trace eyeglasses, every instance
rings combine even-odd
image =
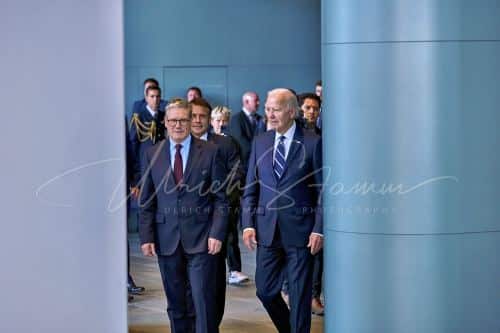
[[[168,125],[173,127],[177,125],[178,123],[182,126],[186,126],[190,121],[190,119],[167,119],[166,121]]]

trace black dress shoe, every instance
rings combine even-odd
[[[145,291],[145,288],[140,286],[133,285],[129,285],[128,288],[128,293],[137,295]]]
[[[134,299],[132,295],[128,295],[128,302],[130,302]]]

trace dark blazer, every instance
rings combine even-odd
[[[252,126],[250,121],[242,109],[240,112],[232,116],[230,122],[230,133],[233,138],[239,143],[241,151],[241,157],[244,168],[245,166],[245,171],[248,164],[248,159],[250,154],[251,148],[251,144],[254,137]],[[262,116],[257,114],[256,118],[257,120],[257,126],[256,135],[257,135],[265,131],[265,126],[263,121]]]
[[[148,148],[156,144],[165,138],[164,111],[160,111],[161,109],[156,113],[156,117],[153,117],[149,111],[144,107],[139,112],[135,112],[128,120],[128,133],[127,138],[130,149],[131,156],[130,160],[131,170],[129,183],[133,186],[138,186],[141,175],[142,165],[141,167],[142,156]],[[154,121],[156,128],[155,136],[151,139],[143,140],[138,132],[137,126],[132,119],[134,114],[136,115],[141,123],[149,126]]]
[[[308,123],[303,119],[302,118],[301,126],[305,131],[309,131],[318,135],[321,136],[321,129],[314,124],[310,124]]]
[[[180,241],[185,252],[190,254],[207,252],[208,237],[223,241],[226,233],[228,204],[224,190],[215,184],[210,188],[213,182],[223,183],[224,174],[224,165],[216,146],[210,143],[192,137],[183,183],[176,187],[171,166],[168,138],[157,145],[151,147],[144,153],[143,174],[144,179],[141,189],[140,198],[139,231],[141,243],[155,243],[157,253],[161,255],[171,255],[176,249]]]
[[[281,179],[277,179],[273,170],[273,154],[275,135],[274,129],[262,134],[255,138],[252,148],[247,175],[246,185],[242,200],[242,229],[250,227],[256,229],[259,244],[270,247],[278,222],[282,243],[286,245],[303,247],[307,245],[311,232],[322,233],[323,226],[320,195],[321,188],[315,185],[322,185],[322,153],[320,137],[313,133],[303,130],[300,126],[296,126],[295,135],[288,154],[285,169]]]
[[[224,161],[226,177],[229,177],[228,182],[228,186],[232,189],[236,190],[241,188],[245,181],[245,171],[242,165],[241,160],[241,150],[238,144],[235,139],[228,135],[224,136],[212,133],[208,133],[207,140],[213,143],[217,146]]]

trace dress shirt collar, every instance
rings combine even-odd
[[[190,146],[192,142],[192,138],[189,134],[188,137],[180,143],[182,147],[180,151],[182,159],[183,167],[183,172],[185,172],[187,164],[187,161],[189,156]],[[170,150],[170,154],[171,166],[173,170],[174,166],[176,150],[175,146],[178,144],[170,138],[169,137]]]
[[[284,133],[280,133],[277,131],[276,130],[275,137],[275,141],[279,141],[279,139],[282,135],[285,136],[285,140],[293,140],[296,128],[296,123],[294,120],[293,123],[291,127]]]
[[[151,109],[149,105],[146,105],[146,108],[152,116],[154,118],[155,118],[158,111],[155,111]]]
[[[277,147],[280,141],[280,137],[283,136],[285,137],[284,141],[285,153],[285,158],[288,158],[288,154],[290,150],[293,139],[295,134],[296,126],[296,122],[294,121],[292,125],[285,133],[281,133],[275,132],[275,137],[273,155],[273,159],[275,158],[276,150]]]
[[[199,139],[204,141],[208,141],[208,132],[205,132]]]
[[[243,107],[242,110],[248,118],[251,118],[253,113],[247,110]]]

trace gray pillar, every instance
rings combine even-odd
[[[390,332],[500,332],[500,130],[500,6],[497,0],[440,0],[430,1],[393,0],[381,1],[324,0],[322,4],[322,57],[323,67],[325,164],[330,168],[325,187],[326,231],[325,276],[326,314],[325,333]]]
[[[0,107],[2,118],[0,134],[1,183],[0,200],[1,227],[0,254],[0,332],[47,333],[123,333],[127,331],[126,256],[126,232],[125,207],[119,203],[125,194],[125,186],[119,182],[124,178],[124,164],[123,24],[121,0],[55,1],[21,0],[2,0],[0,4],[0,39],[2,43],[0,54]]]

